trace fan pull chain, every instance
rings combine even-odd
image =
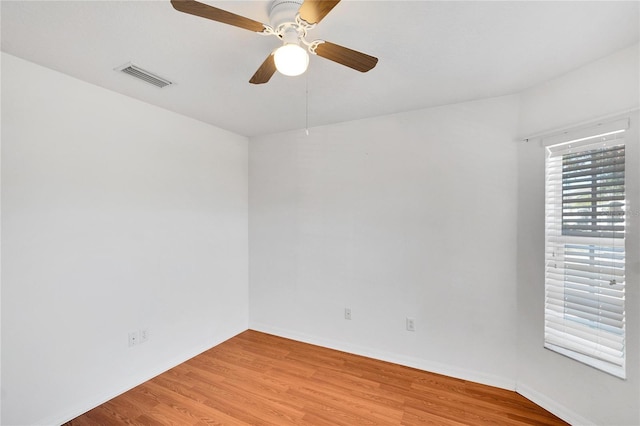
[[[308,137],[309,135],[309,106],[308,85],[309,77],[308,79],[309,72],[307,71],[305,78],[305,85],[306,83],[305,92],[305,132]]]

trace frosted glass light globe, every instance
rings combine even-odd
[[[296,76],[305,72],[308,66],[309,58],[307,51],[297,44],[285,44],[276,50],[274,54],[274,59],[277,71],[287,76]]]

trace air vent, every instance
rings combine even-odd
[[[160,88],[163,88],[172,84],[172,82],[158,76],[152,73],[130,63],[129,63],[115,69],[116,71],[120,71],[145,82],[153,85]]]

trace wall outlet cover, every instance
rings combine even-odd
[[[129,347],[137,345],[139,342],[139,335],[137,331],[133,331],[135,332],[130,332],[128,335],[128,343]]]
[[[407,318],[406,321],[406,327],[407,331],[415,331],[415,320],[412,318]]]

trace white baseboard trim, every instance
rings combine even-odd
[[[520,383],[518,383],[516,387],[516,392],[526,398],[550,412],[565,421],[574,426],[596,426],[596,424],[584,418],[573,411],[558,403],[552,399],[534,389]]]
[[[250,324],[250,329],[302,342],[337,350],[374,359],[380,360],[460,379],[513,391],[516,389],[516,383],[514,379],[488,374],[481,373],[449,365],[394,353],[352,344],[342,341],[324,338],[255,322]]]
[[[246,330],[246,328],[237,328],[218,335],[211,341],[180,355],[170,359],[161,366],[155,369],[142,380],[138,378],[134,381],[124,384],[117,389],[111,389],[104,392],[91,398],[91,403],[85,402],[68,409],[63,413],[59,413],[44,419],[40,420],[33,424],[42,425],[61,425],[114,398],[157,376],[186,361],[212,348]]]

